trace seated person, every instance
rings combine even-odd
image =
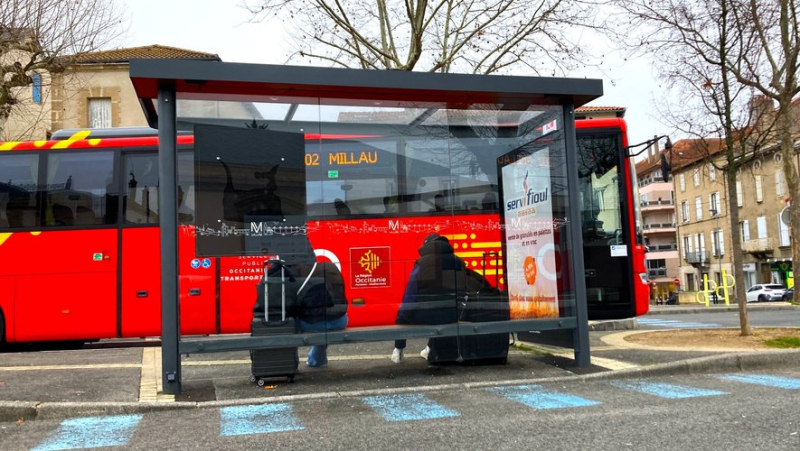
[[[308,275],[304,279],[303,274],[299,274],[299,279],[305,280],[298,291],[298,304],[297,313],[299,330],[305,332],[323,332],[346,329],[348,323],[347,308],[348,304],[345,294],[345,284],[341,273],[335,264],[328,262],[316,262],[312,267]],[[307,356],[307,365],[311,367],[319,367],[327,364],[327,345],[317,345],[312,347]]]
[[[401,305],[396,318],[396,324],[449,324],[457,321],[457,295],[466,293],[466,265],[455,253],[447,238],[434,233],[427,236],[419,250],[420,258],[416,261],[409,278]],[[403,359],[407,340],[396,340],[391,359],[393,363],[400,363]],[[427,359],[436,342],[448,347],[446,342],[457,340],[453,337],[430,339],[428,345],[420,354]],[[457,347],[455,349],[457,359]]]
[[[295,318],[298,332],[323,332],[345,329],[348,322],[344,280],[337,266],[329,262],[316,262],[316,257],[306,236],[288,236],[286,242],[285,253],[280,256],[286,260],[281,263],[273,263],[265,276],[270,279],[281,278],[281,268],[284,272],[285,290],[281,290],[280,284],[270,284],[269,289],[269,296],[279,300],[285,295],[286,318]],[[312,346],[307,357],[307,365],[312,368],[327,365],[327,345]],[[263,279],[256,287],[257,297],[253,312],[255,318],[263,318],[265,314],[265,285]],[[268,309],[270,321],[274,318],[279,321],[282,316],[282,305],[278,302],[270,302]],[[290,253],[290,249],[296,251],[301,250],[295,253]]]

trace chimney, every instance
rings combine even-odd
[[[749,112],[750,116],[749,125],[754,126],[767,126],[765,123],[774,112],[774,105],[772,100],[763,95],[757,95],[752,97],[749,103]]]

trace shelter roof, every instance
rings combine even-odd
[[[130,77],[151,126],[155,126],[157,115],[151,100],[158,98],[159,85],[173,85],[178,99],[279,102],[340,105],[393,107],[443,107],[457,109],[467,108],[471,105],[492,104],[508,110],[524,110],[531,105],[560,105],[571,103],[575,108],[601,96],[603,92],[601,80],[560,78],[389,71],[251,64],[179,59],[142,59],[130,61]]]

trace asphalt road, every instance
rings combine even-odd
[[[706,312],[668,315],[669,314],[649,314],[637,319],[640,328],[644,330],[652,330],[670,328],[740,327],[740,322],[738,310],[728,312]],[[752,327],[795,327],[800,328],[800,309],[792,310],[758,310],[748,311],[748,318]]]
[[[340,449],[352,450],[417,449],[447,450],[460,449],[637,450],[733,449],[800,450],[800,364],[768,372],[707,374],[689,376],[550,384],[528,387],[511,386],[465,390],[449,390],[403,394],[395,398],[355,397],[321,400],[297,400],[256,405],[186,410],[137,415],[77,418],[0,424],[0,450],[80,449],[111,444],[124,449]],[[744,376],[755,376],[751,379],[732,379]]]

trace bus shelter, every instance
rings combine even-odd
[[[590,362],[583,258],[574,109],[602,95],[601,80],[402,72],[263,65],[181,60],[133,60],[129,74],[150,125],[158,129],[159,145],[162,359],[164,393],[181,393],[181,354],[417,338],[481,337],[525,331],[562,331],[571,335],[577,364],[586,367]],[[191,313],[190,299],[180,291],[179,260],[191,254],[193,265],[212,265],[221,256],[238,256],[254,263],[251,272],[233,278],[242,284],[242,316],[250,315],[264,260],[308,259],[334,264],[341,272],[347,299],[347,328],[271,336],[180,337],[180,316]],[[398,321],[398,312],[412,290],[421,299],[427,286],[443,282],[442,272],[426,273],[418,263],[426,242],[433,234],[446,238],[446,246],[463,264],[464,271],[491,290],[454,288],[448,297],[440,293],[419,305],[418,321]],[[178,130],[193,132],[194,181],[177,180]],[[181,209],[188,200],[195,205],[194,225],[180,226]],[[178,249],[179,233],[193,233],[195,249]],[[496,314],[468,317],[470,311],[488,304]],[[216,277],[229,277],[218,269]]]

